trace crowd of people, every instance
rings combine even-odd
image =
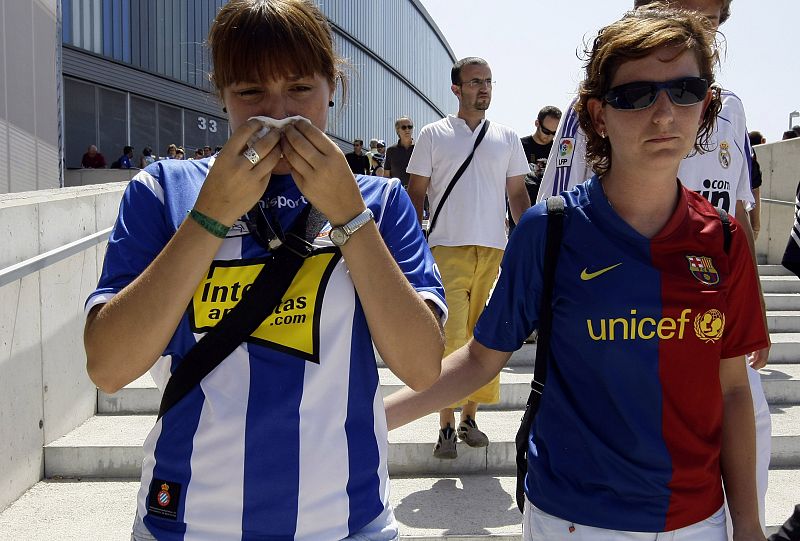
[[[217,147],[213,149],[208,145],[195,149],[193,156],[187,158],[185,149],[174,144],[169,144],[163,157],[154,156],[152,147],[146,145],[142,150],[138,160],[134,156],[135,147],[128,145],[124,146],[121,155],[109,165],[105,158],[96,145],[90,145],[81,160],[81,168],[92,169],[102,169],[106,168],[117,169],[142,169],[156,161],[174,159],[181,160],[185,159],[192,160],[198,160],[211,157],[223,147]]]
[[[751,145],[762,136],[747,133],[742,102],[716,81],[716,30],[730,15],[731,0],[634,0],[631,11],[602,29],[587,46],[585,71],[575,100],[567,108],[542,107],[526,137],[487,118],[494,81],[490,64],[480,56],[459,59],[449,73],[458,111],[418,130],[407,115],[395,119],[396,144],[356,139],[346,155],[324,132],[335,92],[348,87],[329,24],[314,3],[306,0],[230,0],[210,28],[212,79],[229,117],[232,136],[210,159],[189,164],[171,144],[164,165],[143,170],[129,183],[109,242],[100,283],[87,300],[85,338],[89,376],[103,391],[114,392],[150,370],[164,394],[158,418],[146,441],[132,541],[198,538],[393,541],[400,537],[388,496],[387,431],[437,411],[440,419],[432,454],[443,461],[457,459],[459,443],[482,448],[492,443],[478,425],[478,406],[499,401],[499,373],[511,356],[539,328],[537,362],[545,362],[548,377],[531,383],[540,397],[525,440],[523,540],[653,540],[665,533],[677,541],[765,541],[764,504],[770,452],[770,418],[757,370],[766,364],[770,346],[763,299],[755,268],[754,240],[759,230],[756,178]],[[382,400],[374,351],[408,387]],[[131,164],[134,149],[126,146],[119,163]],[[139,165],[157,160],[147,148]],[[90,147],[91,164],[103,158]]]

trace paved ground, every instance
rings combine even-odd
[[[520,537],[520,515],[513,500],[514,478],[488,475],[465,475],[458,477],[420,478],[398,478],[392,480],[392,500],[404,540],[431,541],[448,535],[448,541],[484,540],[491,541],[518,541]],[[39,483],[0,515],[0,540],[49,541],[128,541],[133,518],[138,482],[107,480],[80,481],[72,480],[46,480]],[[767,519],[771,532],[789,516],[795,503],[800,503],[800,473],[795,470],[772,470],[770,474],[770,488],[767,506]]]

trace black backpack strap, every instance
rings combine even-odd
[[[731,241],[731,226],[730,219],[728,214],[725,210],[720,207],[715,207],[719,215],[722,224],[723,232],[723,245],[725,253],[728,254],[730,249]]]
[[[554,287],[556,266],[562,238],[565,209],[565,199],[560,195],[547,198],[546,202],[548,215],[543,274],[541,306],[539,312],[539,323],[536,347],[534,374],[531,384],[531,390],[521,424],[515,439],[517,472],[516,497],[518,508],[523,512],[525,497],[524,488],[528,465],[527,461],[528,441],[533,419],[537,412],[543,391],[547,373],[552,323],[552,295]]]
[[[482,128],[477,137],[471,152],[456,172],[453,178],[448,185],[440,201],[438,206],[433,214],[427,234],[429,237],[438,220],[438,217],[443,206],[448,197],[455,185],[471,162],[477,148],[483,139],[489,127],[489,120],[485,120]]]
[[[264,319],[279,304],[305,259],[300,252],[290,241],[272,252],[251,286],[234,307],[190,349],[169,379],[162,398],[158,415],[159,420],[173,406],[192,390],[260,326]],[[297,245],[300,239],[313,238],[319,231],[314,232],[310,237],[306,226],[312,206],[308,204],[295,223],[286,239],[294,238]]]

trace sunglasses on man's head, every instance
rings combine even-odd
[[[645,81],[628,83],[611,88],[606,94],[604,99],[612,108],[622,110],[640,110],[648,108],[656,102],[658,95],[662,90],[666,91],[672,103],[678,106],[690,106],[702,102],[706,97],[709,85],[707,80],[699,77],[688,77],[664,82],[649,82]]]
[[[413,130],[414,126],[412,125],[402,125],[398,127],[400,128],[398,129],[405,130]]]

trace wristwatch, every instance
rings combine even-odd
[[[368,223],[369,221],[374,219],[374,216],[371,210],[368,208],[362,212],[349,222],[341,226],[333,227],[329,233],[329,237],[333,244],[339,247],[343,246],[355,232]]]

